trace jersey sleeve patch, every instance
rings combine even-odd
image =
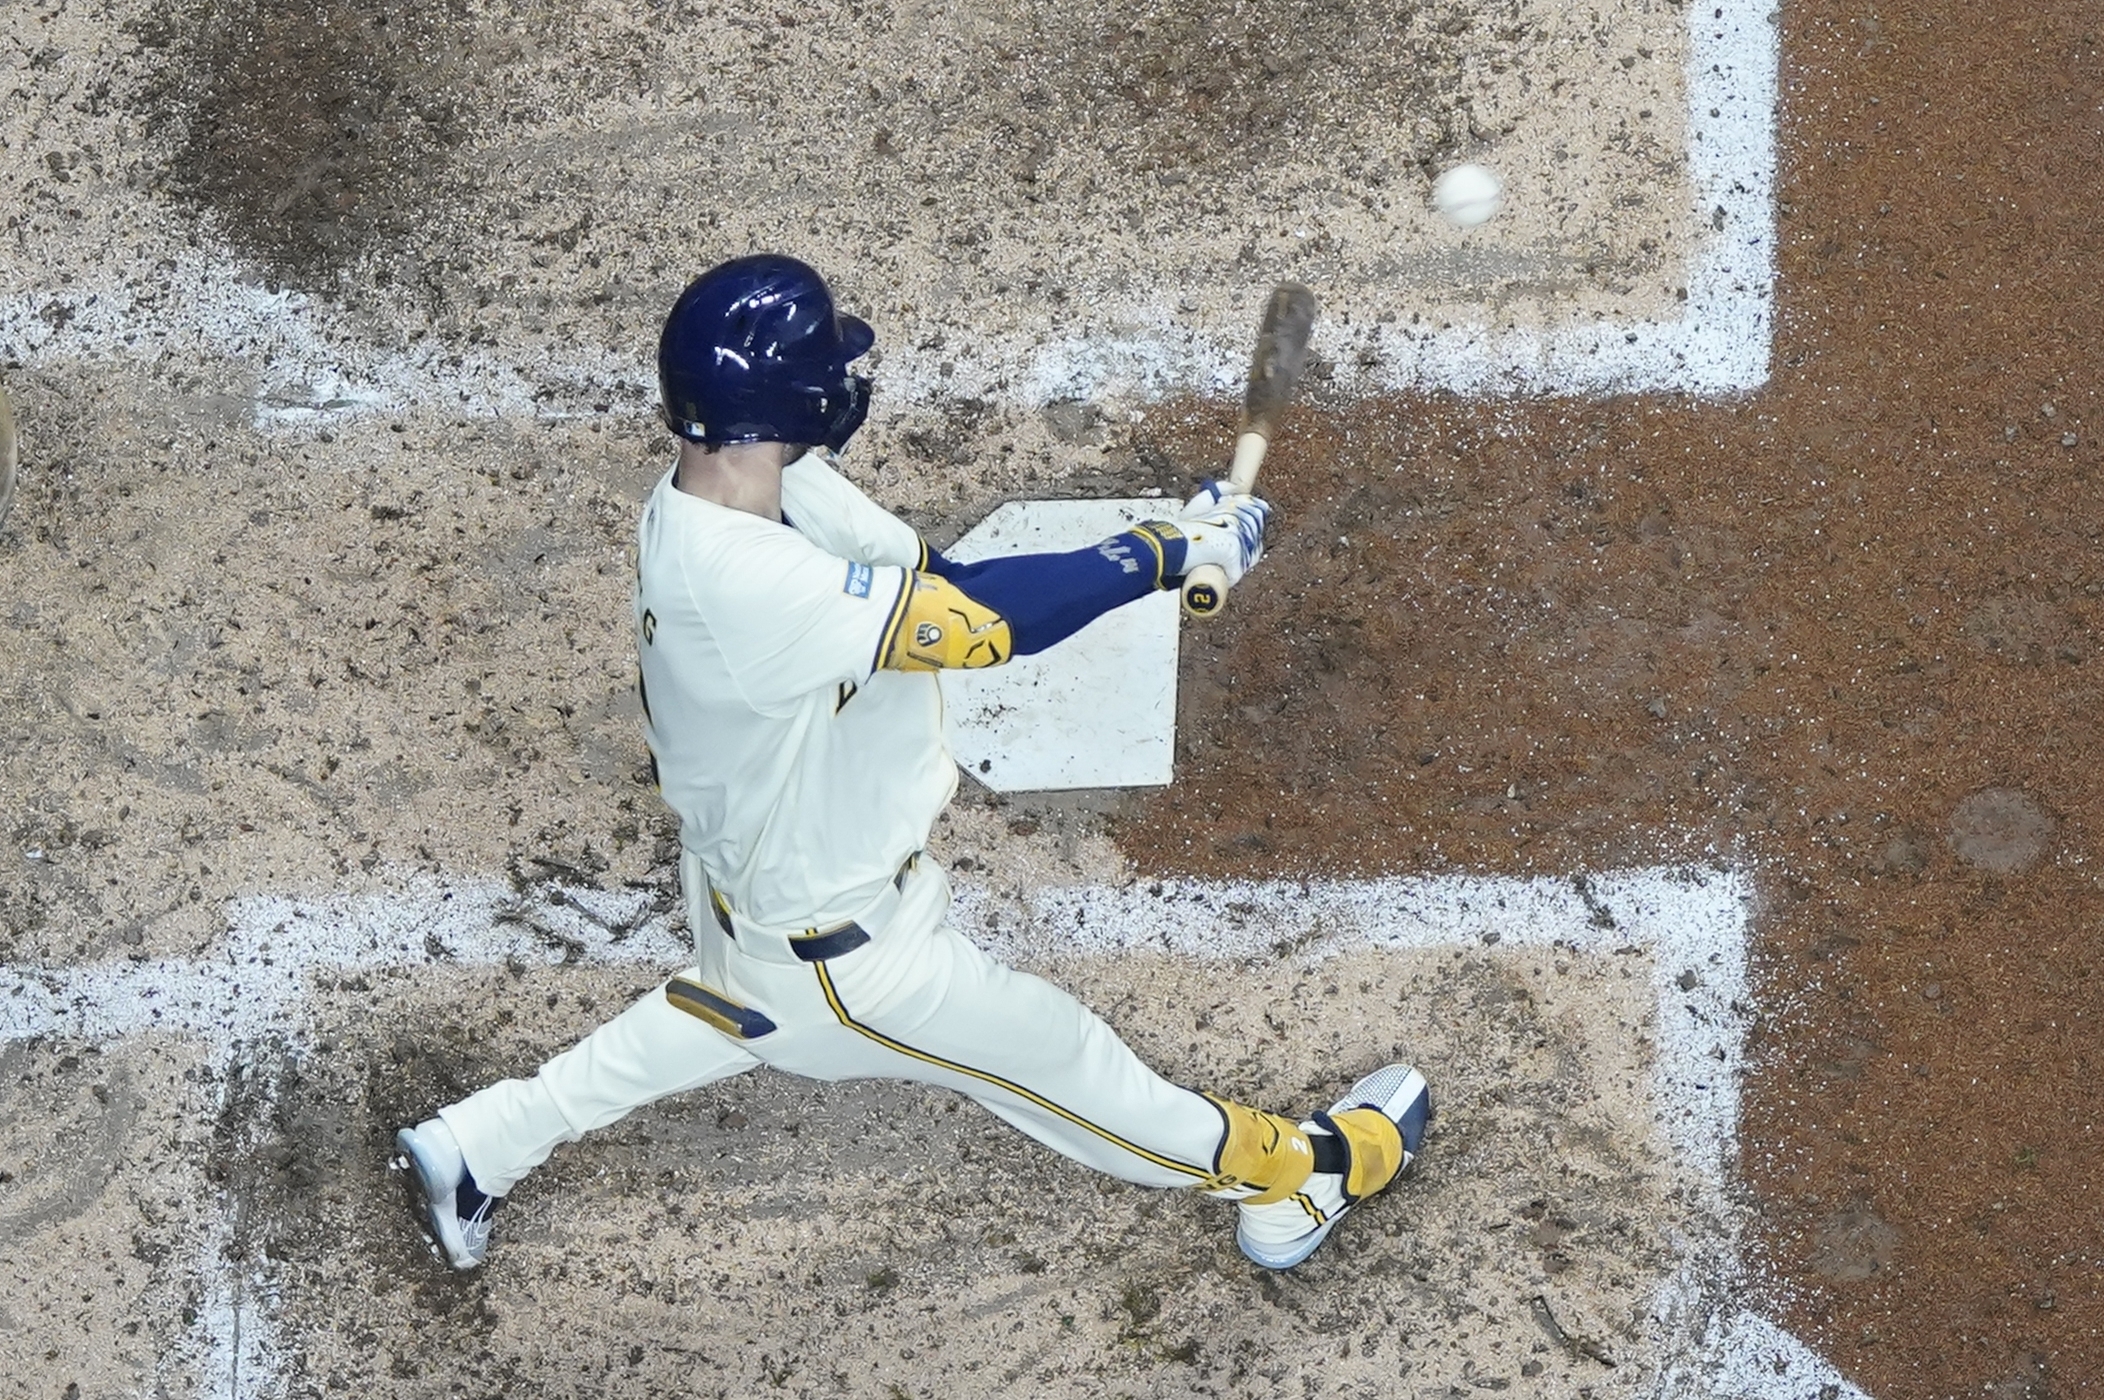
[[[871,596],[874,575],[873,570],[869,565],[857,562],[850,562],[847,566],[847,571],[843,591],[850,596],[866,599]]]
[[[949,669],[976,669],[1005,663],[1014,652],[1010,624],[1002,614],[970,597],[952,582],[933,574],[916,572],[909,576],[890,625],[886,629],[880,655],[881,667],[907,672]]]

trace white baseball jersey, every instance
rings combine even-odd
[[[635,613],[649,744],[664,798],[681,819],[683,845],[700,860],[712,885],[746,918],[777,926],[818,926],[850,919],[882,892],[908,856],[920,849],[958,781],[942,735],[942,702],[935,674],[878,670],[880,651],[903,609],[905,588],[923,553],[919,536],[812,452],[784,469],[781,523],[681,492],[668,472],[651,494],[641,519]]]

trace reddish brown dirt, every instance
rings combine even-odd
[[[2104,965],[2104,778],[2096,729],[2104,591],[2098,346],[2104,343],[2104,14],[2091,5],[1822,3],[1786,6],[1779,321],[1772,383],[1739,403],[1407,400],[1299,416],[1266,481],[1281,511],[1272,560],[1211,633],[1186,632],[1180,783],[1130,810],[1121,839],[1145,865],[1215,871],[1563,871],[1665,859],[1732,859],[1757,871],[1765,1020],[1745,1120],[1744,1172],[1763,1216],[1770,1307],[1882,1400],[1939,1396],[2076,1397],[2104,1388],[2104,1231],[2097,1212]],[[1202,461],[1229,426],[1219,407],[1180,405],[1149,425],[1165,456]]]

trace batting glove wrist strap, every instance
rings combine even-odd
[[[1156,587],[1162,589],[1174,588],[1187,569],[1188,539],[1175,524],[1165,521],[1147,521],[1133,527],[1129,533],[1154,552],[1157,564]]]

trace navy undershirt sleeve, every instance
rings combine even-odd
[[[948,580],[973,599],[999,613],[1009,622],[1015,655],[1029,655],[1047,649],[1113,609],[1171,585],[1183,573],[1185,541],[1172,530],[1144,535],[1131,530],[1089,547],[1071,552],[1008,556],[960,565],[929,549],[926,570]]]

